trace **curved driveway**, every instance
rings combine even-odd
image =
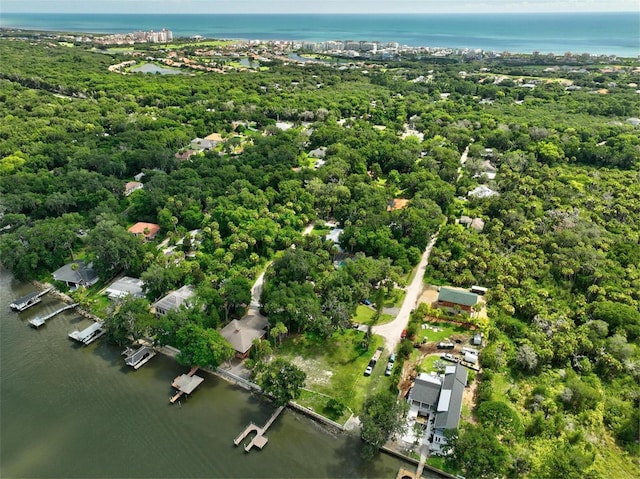
[[[437,239],[439,232],[439,228],[429,242],[422,256],[412,281],[407,287],[405,299],[396,318],[391,322],[386,324],[373,327],[372,331],[373,333],[384,337],[386,347],[390,352],[394,352],[401,339],[400,337],[402,330],[406,328],[408,323],[410,314],[416,306],[419,297],[423,289],[423,280],[425,271],[431,251]]]

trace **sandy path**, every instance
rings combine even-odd
[[[405,299],[395,320],[389,323],[382,325],[373,327],[373,333],[384,337],[387,350],[391,352],[395,350],[400,340],[401,331],[406,328],[408,323],[410,314],[417,304],[417,301],[423,289],[423,278],[431,251],[437,239],[439,231],[433,235],[422,256],[412,281],[407,287]]]

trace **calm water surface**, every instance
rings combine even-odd
[[[6,271],[0,270],[0,477],[5,478],[273,478],[377,477],[394,479],[402,462],[383,454],[369,464],[360,460],[360,439],[345,435],[335,437],[307,418],[287,409],[268,431],[269,443],[264,450],[247,453],[233,446],[233,440],[251,420],[262,425],[275,408],[258,397],[204,372],[205,381],[194,394],[180,406],[168,404],[173,378],[187,370],[171,359],[159,354],[138,371],[125,368],[119,350],[100,340],[88,347],[80,347],[67,338],[69,332],[89,326],[89,321],[71,312],[59,314],[36,331],[26,321],[38,314],[56,309],[61,303],[49,297],[26,312],[14,313],[9,308],[10,300],[34,290],[32,286],[16,282]]]
[[[129,70],[130,72],[137,73],[142,73],[163,74],[161,75],[167,74],[171,75],[172,74],[182,74],[183,72],[179,70],[174,69],[164,68],[158,65],[151,63],[146,63],[134,67]]]

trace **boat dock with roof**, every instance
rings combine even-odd
[[[245,453],[249,451],[254,445],[260,449],[261,449],[265,446],[269,439],[264,435],[268,429],[284,409],[285,406],[280,406],[272,415],[264,426],[260,427],[251,422],[249,424],[243,431],[234,441],[234,445],[238,446],[247,436],[253,432],[257,433],[250,442],[244,446]]]
[[[86,345],[90,344],[101,336],[106,333],[106,330],[100,322],[96,322],[82,331],[74,331],[69,334],[69,338],[73,339]]]
[[[132,367],[137,370],[138,369],[158,353],[149,345],[142,345],[137,349],[130,347],[126,348],[122,353],[123,356],[125,356],[125,364]]]
[[[10,308],[18,312],[22,312],[41,301],[43,296],[49,292],[51,288],[45,289],[47,290],[33,292],[14,300],[10,305]]]
[[[75,303],[74,304],[68,305],[58,309],[51,313],[45,316],[38,316],[28,321],[33,327],[38,328],[43,325],[44,325],[47,320],[52,318],[62,312],[75,308],[79,304]]]
[[[192,368],[188,374],[183,374],[175,378],[171,386],[177,389],[176,394],[170,398],[170,403],[174,403],[184,394],[188,395],[192,393],[204,380],[202,377],[195,375],[196,371],[199,369],[197,366]]]

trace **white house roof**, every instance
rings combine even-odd
[[[111,299],[123,297],[130,295],[136,297],[143,297],[143,289],[144,283],[141,279],[124,276],[111,284],[105,291]]]
[[[157,310],[162,310],[166,311],[178,309],[182,305],[186,303],[188,299],[195,295],[195,289],[189,285],[185,285],[179,289],[170,293],[156,302],[153,306]]]
[[[480,185],[468,193],[468,196],[479,198],[486,198],[496,196],[500,194],[485,185]]]

